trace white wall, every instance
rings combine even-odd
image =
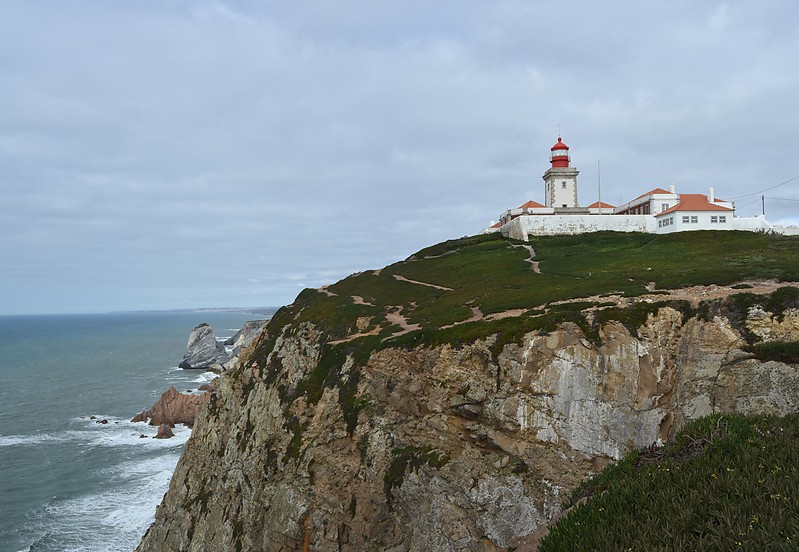
[[[526,240],[528,235],[545,235],[576,234],[600,231],[635,232],[644,232],[655,233],[657,229],[657,223],[653,216],[641,215],[539,215],[521,216],[514,219],[501,228],[502,235],[517,239]]]
[[[762,215],[751,217],[735,217],[728,213],[726,223],[710,223],[710,212],[693,213],[700,218],[698,223],[682,223],[682,213],[678,212],[664,217],[674,217],[674,224],[659,228],[656,217],[649,215],[522,215],[502,226],[500,230],[504,236],[526,241],[528,235],[567,235],[601,231],[665,233],[680,231],[705,230],[734,230],[772,232],[791,235],[799,235],[799,228],[793,227],[771,226]]]
[[[769,224],[762,215],[754,217],[735,217],[729,212],[707,211],[705,212],[676,212],[659,217],[660,220],[673,218],[674,224],[663,226],[656,226],[656,233],[669,233],[681,231],[714,230],[770,231],[780,232]],[[711,216],[726,216],[726,223],[711,223]],[[697,223],[682,223],[683,216],[697,217]]]

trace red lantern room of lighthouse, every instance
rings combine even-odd
[[[551,149],[551,155],[550,160],[553,168],[565,168],[569,167],[570,159],[568,146],[562,142],[562,138],[558,136],[557,142]]]
[[[577,195],[577,176],[580,172],[575,168],[570,166],[570,159],[569,148],[558,135],[557,143],[551,149],[551,167],[544,173],[543,178],[545,182],[545,206],[554,208],[556,213],[557,211],[574,213],[578,210],[582,211],[579,205]]]

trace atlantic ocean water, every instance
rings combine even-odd
[[[227,311],[200,311],[41,316],[0,316],[0,551],[132,551],[152,521],[156,505],[161,501],[190,430],[177,425],[174,439],[154,440],[155,427],[129,421],[135,414],[151,406],[170,385],[181,391],[194,390],[214,376],[209,372],[178,369],[191,328],[204,321],[212,325],[218,337],[229,337],[247,320],[267,318],[262,314]]]

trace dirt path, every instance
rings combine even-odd
[[[513,247],[520,247],[526,249],[530,254],[530,258],[526,261],[531,264],[531,268],[534,273],[540,274],[541,273],[539,265],[539,261],[534,261],[536,254],[534,249],[531,245],[513,245]]]
[[[406,317],[402,313],[402,307],[398,307],[393,311],[386,314],[386,318],[389,323],[399,326],[402,330],[391,335],[394,337],[402,335],[406,333],[420,329],[420,324],[409,324]]]
[[[408,279],[400,275],[392,275],[396,280],[429,287],[445,291],[453,291],[453,289],[451,288],[423,282],[414,280]]]
[[[635,302],[646,301],[658,302],[672,300],[682,300],[690,302],[694,306],[698,306],[700,301],[722,299],[734,294],[743,293],[750,293],[758,295],[768,294],[781,287],[799,287],[799,282],[753,281],[741,282],[753,286],[749,288],[735,289],[730,286],[698,286],[669,290],[662,290],[656,294],[646,294],[633,297],[627,297],[620,295],[613,295],[605,296],[597,295],[554,302],[550,304],[565,304],[577,302],[611,303],[623,307]],[[656,282],[649,282],[645,288],[649,291],[654,291]]]
[[[343,339],[329,341],[328,343],[332,345],[348,342],[359,338],[368,336],[377,335],[382,331],[382,326],[378,326],[367,332],[352,334]]]
[[[338,295],[328,290],[328,285],[324,285],[319,288],[317,288],[317,291],[326,295],[330,297],[334,297]]]
[[[453,327],[462,324],[471,322],[475,322],[483,319],[484,315],[479,307],[472,306],[471,309],[472,315],[470,318],[447,325],[441,327],[441,329],[445,329]]]
[[[352,296],[351,296],[353,303],[354,304],[359,305],[374,306],[374,304],[365,301],[361,296],[354,295]]]

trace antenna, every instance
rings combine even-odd
[[[558,127],[558,135],[560,138],[561,134],[561,126],[559,122]]]
[[[602,215],[601,189],[601,177],[600,166],[600,162],[598,159],[597,164],[597,176],[598,190],[599,210],[599,214]]]

